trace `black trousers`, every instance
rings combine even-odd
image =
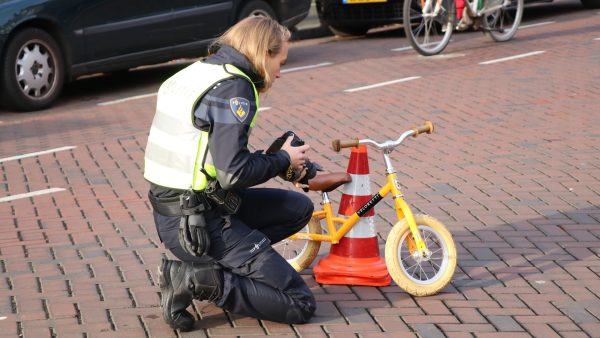
[[[272,249],[271,245],[295,233],[307,224],[313,212],[313,205],[311,200],[303,194],[283,189],[252,188],[239,191],[242,202],[240,209],[236,215],[228,215],[215,208],[204,213],[211,240],[211,247],[208,257],[198,257],[188,254],[182,249],[178,239],[179,218],[161,216],[155,212],[154,215],[159,235],[164,244],[176,257],[185,262],[204,262],[215,259],[224,269],[224,292],[221,299],[216,301],[216,305],[233,313],[284,323],[303,323],[309,320],[316,308],[314,296],[302,278],[277,252]]]

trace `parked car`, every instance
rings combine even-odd
[[[322,23],[328,26],[333,33],[340,36],[364,35],[371,28],[402,22],[403,0],[380,0],[376,1],[370,0],[316,0],[317,12]],[[580,0],[584,7],[589,8],[600,8],[600,0]],[[525,0],[525,3],[544,1],[549,2],[553,0]]]
[[[0,101],[4,106],[20,110],[36,110],[49,107],[57,98],[65,82],[85,74],[118,71],[142,65],[165,62],[173,59],[202,56],[211,42],[228,28],[241,19],[250,15],[262,15],[272,17],[291,29],[308,15],[311,0],[87,0],[0,0]]]
[[[322,23],[328,26],[333,33],[340,36],[364,35],[371,28],[402,22],[402,16],[403,0],[391,0],[375,2],[368,0],[316,0],[316,4],[317,12]]]

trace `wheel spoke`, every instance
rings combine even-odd
[[[419,24],[414,32],[416,37],[420,35],[423,28],[424,28],[424,24],[423,22]]]
[[[409,268],[414,266],[418,264],[415,260],[415,264],[411,265],[410,264],[412,263],[408,262],[408,259],[412,259],[413,258],[409,256],[409,257],[404,258],[403,257],[402,262],[406,262],[408,264],[406,264],[408,267]]]
[[[434,271],[436,271],[436,273],[441,269],[441,265],[437,264],[436,263],[434,260],[431,260],[429,261]]]
[[[420,271],[422,272],[426,279],[423,279],[421,274],[420,272],[421,280],[429,280],[429,278],[426,272],[423,268],[421,264],[419,264]]]
[[[491,13],[487,13],[484,17],[484,25],[486,30],[486,34],[491,36],[496,41],[507,41],[511,39],[518,29],[519,24],[520,24],[523,11],[523,0],[510,0],[506,5]]]
[[[433,251],[431,251],[431,255],[434,256],[432,255],[438,252],[443,251],[443,248],[440,247],[440,248]],[[428,247],[429,249],[429,246]]]
[[[416,276],[417,271],[419,274],[419,280],[422,280],[420,275],[420,271],[419,269],[420,267],[418,263],[414,265],[413,264],[413,269],[411,270],[413,270],[411,274],[414,276]]]
[[[418,265],[418,264],[416,261],[415,264],[411,265],[406,267],[407,270],[414,268],[415,268],[415,270]]]
[[[447,25],[454,11],[448,11],[448,3],[443,2],[447,0],[437,0],[429,1],[422,7],[421,0],[406,0],[404,6],[405,13],[403,19],[405,23],[405,32],[412,46],[422,55],[433,55],[442,51],[450,40],[450,36],[452,32],[452,28]]]

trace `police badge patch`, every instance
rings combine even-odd
[[[250,103],[247,99],[239,97],[235,97],[230,99],[230,108],[233,113],[233,114],[240,122],[244,122],[246,119],[250,111]]]

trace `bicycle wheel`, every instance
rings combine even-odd
[[[300,272],[309,266],[318,254],[320,248],[321,242],[319,241],[308,240],[304,239],[298,240],[287,238],[271,246],[297,271]],[[305,227],[299,232],[317,234],[321,234],[322,230],[319,219],[313,217]]]
[[[482,23],[485,33],[497,42],[502,42],[510,40],[514,36],[518,29],[522,18],[524,5],[524,0],[506,0],[504,5],[500,9],[486,13],[484,12],[482,19]]]
[[[422,237],[431,253],[430,258],[421,258],[418,254],[414,255],[409,251],[408,240],[412,238],[409,226],[405,219],[395,225],[387,238],[385,249],[385,258],[388,271],[396,284],[410,294],[416,296],[423,296],[434,295],[444,288],[450,281],[454,273],[457,259],[456,248],[451,235],[443,224],[432,217],[425,215],[415,215],[415,221]]]
[[[412,47],[421,55],[428,56],[437,54],[444,50],[450,40],[453,31],[455,12],[455,4],[454,0],[404,0],[403,11],[403,24],[405,33]]]

